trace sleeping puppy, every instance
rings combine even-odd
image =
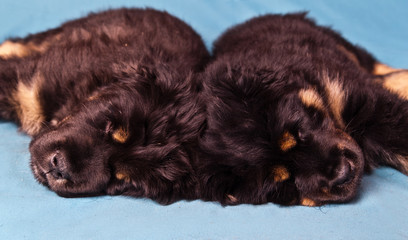
[[[191,160],[197,154],[191,150],[196,148],[198,132],[204,121],[204,110],[194,93],[198,85],[194,82],[193,73],[201,70],[209,56],[201,38],[184,22],[166,13],[149,9],[118,9],[90,15],[84,18],[65,23],[61,27],[20,39],[11,39],[0,45],[0,117],[18,123],[22,130],[33,137],[30,147],[32,169],[37,180],[65,198],[106,194],[115,195],[119,194],[152,198],[164,205],[182,198],[187,199],[197,198],[197,179],[192,170]]]
[[[317,26],[303,14],[268,15],[255,18],[226,31],[214,44],[214,60],[205,70],[203,99],[206,99],[207,125],[200,141],[201,156],[197,171],[200,177],[202,198],[206,200],[219,201],[224,204],[239,204],[243,203],[258,204],[273,202],[285,205],[302,205],[313,206],[336,202],[347,202],[355,198],[363,174],[382,164],[393,167],[408,175],[408,131],[407,72],[394,69],[379,63],[366,51],[349,43],[331,29]]]

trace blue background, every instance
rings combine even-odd
[[[329,205],[317,208],[299,207],[282,207],[272,204],[257,206],[245,205],[224,208],[218,204],[198,201],[187,202],[183,201],[167,206],[161,206],[147,199],[136,199],[124,197],[104,197],[73,199],[63,199],[35,182],[30,170],[28,146],[30,138],[19,132],[14,124],[0,121],[0,239],[213,239],[408,239],[408,177],[390,168],[377,169],[372,175],[364,177],[359,198],[352,203],[344,205]],[[111,0],[66,0],[62,1],[48,0],[27,1],[19,0],[2,0],[0,10],[0,42],[12,36],[22,36],[55,27],[67,20],[83,16],[90,11],[103,10],[112,7],[128,6],[141,7],[149,6],[166,10],[184,20],[200,33],[209,49],[214,39],[228,27],[263,13],[282,13],[308,10],[318,23],[331,26],[352,42],[363,46],[383,62],[397,68],[408,68],[408,0],[387,1],[377,0],[351,1],[278,1],[256,0],[252,1],[222,0],[217,1],[181,0],[172,1],[160,0],[151,1]]]

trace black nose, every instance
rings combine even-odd
[[[49,161],[50,169],[50,173],[54,178],[59,179],[69,179],[69,177],[67,165],[67,160],[65,154],[59,151],[58,151],[50,157],[50,163]]]

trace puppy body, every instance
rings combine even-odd
[[[379,165],[391,166],[407,174],[408,138],[408,104],[404,99],[386,89],[382,83],[388,80],[395,70],[380,64],[366,51],[347,42],[331,29],[317,26],[302,14],[268,15],[252,19],[227,31],[214,44],[214,61],[207,67],[204,79],[204,96],[207,100],[207,127],[201,141],[202,161],[198,171],[202,181],[203,198],[229,204],[249,203],[258,204],[271,201],[287,205],[295,204],[316,205],[332,202],[345,202],[355,198],[364,168],[367,172]],[[390,75],[378,76],[374,73],[384,73]],[[394,91],[405,91],[398,87]],[[403,78],[407,72],[400,72]]]
[[[197,85],[193,80],[193,73],[202,69],[209,56],[201,38],[184,22],[166,13],[149,9],[118,9],[90,15],[84,18],[68,22],[58,28],[22,39],[11,39],[0,45],[0,116],[5,119],[12,120],[20,124],[21,129],[33,137],[30,147],[32,158],[31,162],[34,174],[39,181],[60,195],[68,197],[107,194],[122,194],[140,197],[149,197],[165,204],[182,198],[187,199],[196,198],[196,182],[190,161],[196,154],[190,150],[196,145],[198,132],[204,120],[203,110],[194,94]]]

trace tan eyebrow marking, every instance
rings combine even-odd
[[[324,104],[323,100],[322,99],[316,90],[310,88],[308,89],[301,89],[299,92],[299,97],[304,105],[308,107],[313,107],[321,111],[325,111]]]
[[[274,182],[282,182],[290,178],[290,174],[286,167],[280,165],[278,166],[273,167],[272,171],[274,179]]]
[[[112,135],[113,140],[120,143],[125,143],[129,137],[129,132],[126,130],[125,130],[123,126],[121,126],[113,132]]]
[[[285,131],[282,136],[278,143],[281,150],[285,152],[291,149],[296,146],[297,142],[295,138],[292,134],[287,131]]]

